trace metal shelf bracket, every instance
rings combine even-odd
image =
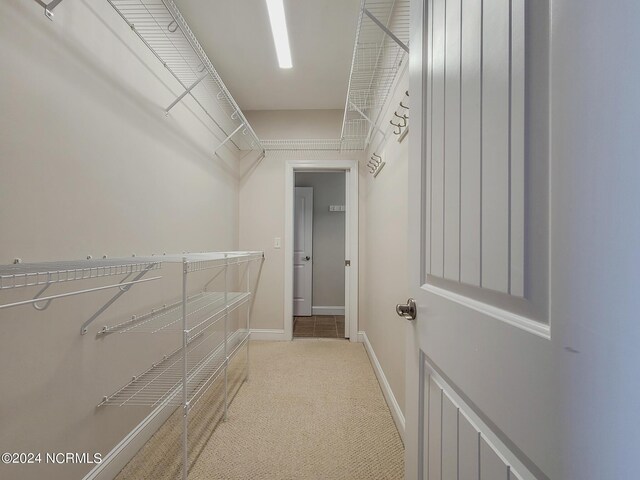
[[[209,71],[207,71],[201,76],[192,84],[181,94],[165,109],[165,115],[168,115],[170,110],[183,99],[186,95],[190,94],[193,89],[203,80],[209,75]]]
[[[366,8],[363,8],[363,12],[379,27],[393,40],[407,53],[409,53],[409,47],[403,42],[395,35],[377,18]]]
[[[381,133],[383,137],[385,136],[385,132],[370,119],[361,109],[357,107],[354,103],[350,102],[351,105],[353,109],[359,113],[364,119],[368,121],[371,126],[371,128],[375,128],[376,129]]]
[[[44,8],[44,12],[45,16],[51,20],[53,20],[54,13],[53,12],[56,6],[62,2],[62,0],[52,0],[47,4],[43,2],[45,1],[39,0],[35,0],[38,4]]]
[[[242,129],[245,125],[244,123],[241,123],[238,127],[221,142],[215,149],[213,154],[216,155],[219,149],[225,145],[238,131]]]

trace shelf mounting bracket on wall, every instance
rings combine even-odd
[[[62,2],[62,0],[52,0],[47,4],[43,2],[45,1],[39,0],[35,0],[38,4],[44,8],[44,12],[45,16],[51,20],[52,20],[54,15],[53,12],[56,6]]]
[[[177,104],[187,95],[190,94],[193,89],[203,80],[209,75],[209,71],[207,71],[201,76],[191,85],[180,95],[165,109],[165,115],[168,115],[169,111]]]
[[[381,133],[383,139],[386,137],[385,132],[374,122],[359,108],[351,101],[350,104],[354,110],[358,112],[370,125],[369,131],[365,140],[365,145],[368,144],[372,131],[374,128]]]
[[[151,264],[139,273],[132,281],[126,282],[124,280],[119,283],[119,291],[96,312],[87,320],[81,325],[81,335],[85,335],[87,332],[88,326],[95,320],[124,294],[130,290],[133,285],[147,281],[162,278],[160,277],[156,277],[149,279],[142,279],[156,264]]]
[[[246,125],[242,122],[238,127],[221,142],[215,149],[213,154],[216,155],[217,151],[223,146],[241,129]]]
[[[363,8],[363,12],[378,26],[393,40],[407,53],[409,53],[409,47],[403,42],[395,35],[366,8]]]

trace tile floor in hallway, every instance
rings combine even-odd
[[[345,317],[340,315],[314,315],[306,317],[294,317],[293,334],[294,337],[329,338],[344,338],[345,332]]]

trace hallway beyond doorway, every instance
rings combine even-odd
[[[293,338],[332,338],[345,339],[345,319],[344,315],[313,315],[306,317],[294,317]]]

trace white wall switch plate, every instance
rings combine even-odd
[[[281,247],[281,238],[279,237],[275,237],[274,240],[274,248],[276,249],[280,249]]]

